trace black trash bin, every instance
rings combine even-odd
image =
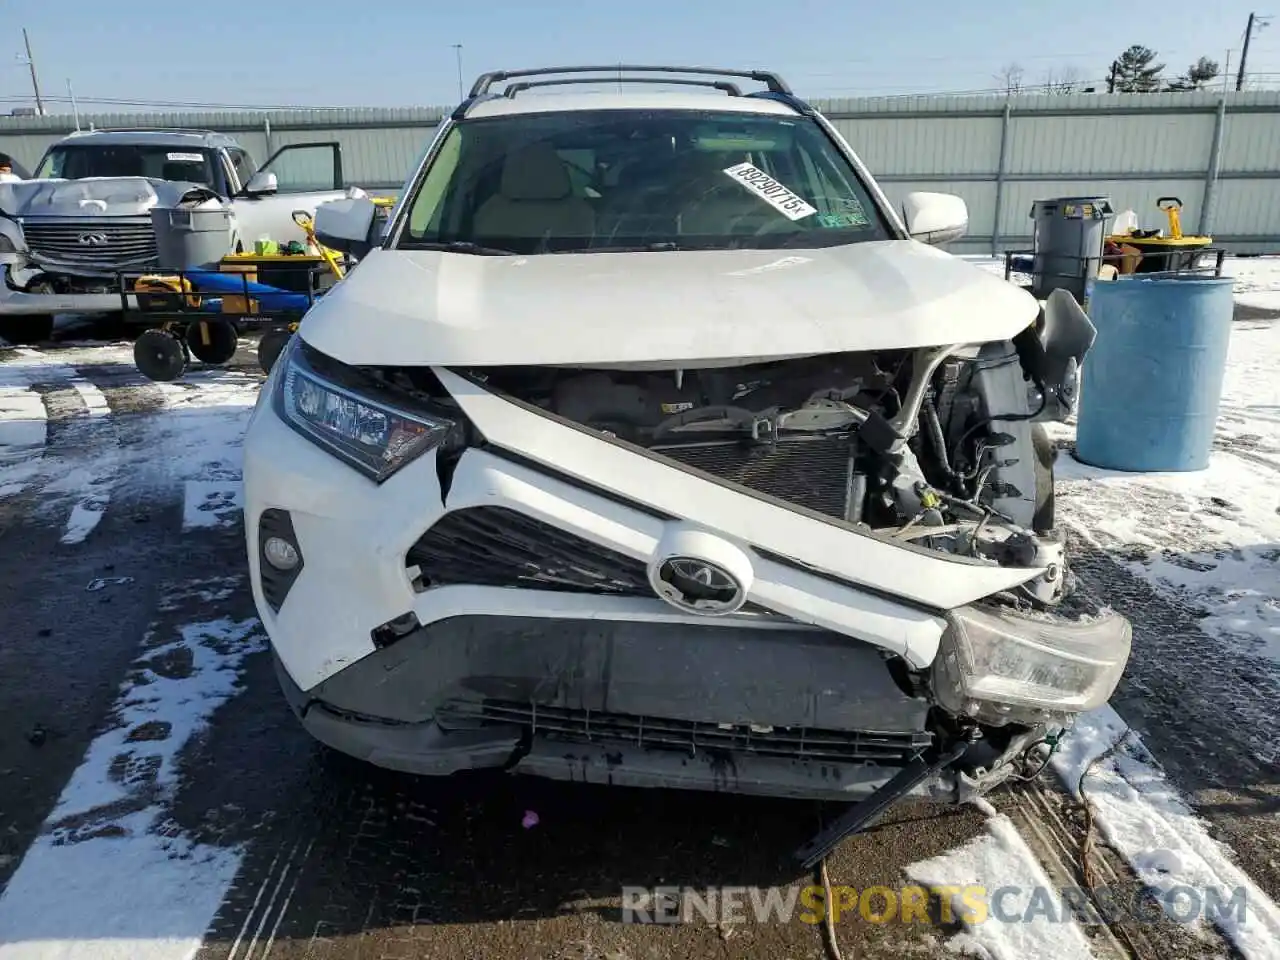
[[[1093,196],[1046,199],[1033,202],[1030,215],[1035,222],[1031,293],[1039,299],[1045,299],[1054,289],[1067,289],[1086,310],[1102,260],[1107,222],[1114,214],[1109,198]]]

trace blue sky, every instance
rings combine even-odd
[[[21,26],[29,29],[45,95],[65,98],[68,77],[84,110],[114,109],[87,102],[92,98],[268,105],[432,105],[456,102],[458,86],[454,44],[461,43],[465,82],[486,69],[620,60],[771,68],[780,71],[803,96],[824,97],[979,90],[995,87],[1002,65],[1019,62],[1029,83],[1042,83],[1049,72],[1069,68],[1085,79],[1102,79],[1112,58],[1133,42],[1155,48],[1174,75],[1202,54],[1236,66],[1250,3],[1177,0],[1138,4],[1046,2],[959,4],[946,0],[874,4],[829,0],[649,0],[645,2],[538,0],[336,2],[332,0],[201,5],[145,0],[59,0],[35,4],[4,3],[6,28],[0,46],[0,110],[30,96],[30,77],[21,61]],[[1280,87],[1280,26],[1280,21],[1254,37],[1249,72],[1269,73],[1272,86]]]

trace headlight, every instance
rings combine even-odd
[[[1077,622],[1024,616],[1004,611],[963,607],[948,613],[948,627],[934,665],[934,691],[941,705],[952,712],[996,723],[1012,720],[1032,720],[1046,715],[1079,713],[1105,704],[1118,683],[1130,653],[1132,630],[1126,618],[1112,614],[1094,620]]]
[[[455,421],[419,410],[405,410],[389,392],[371,380],[365,381],[358,372],[335,364],[333,371],[321,372],[308,360],[302,340],[295,335],[277,362],[272,393],[275,413],[292,428],[379,483],[422,454],[444,442],[456,428]]]

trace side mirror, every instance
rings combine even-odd
[[[278,178],[274,173],[267,171],[257,171],[250,179],[248,183],[244,188],[244,193],[250,196],[258,196],[276,193],[278,189]]]
[[[963,237],[967,231],[968,221],[967,206],[963,199],[955,195],[938,193],[914,192],[906,196],[903,202],[903,219],[909,234],[913,239],[932,245],[947,243]]]
[[[325,247],[360,258],[367,254],[376,241],[371,236],[376,210],[375,204],[366,196],[357,196],[322,203],[315,209],[314,226],[317,240]]]

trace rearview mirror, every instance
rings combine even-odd
[[[963,237],[967,231],[968,222],[967,205],[962,198],[949,194],[921,192],[914,192],[907,195],[903,202],[903,220],[911,238],[930,245],[947,243]]]
[[[318,240],[324,247],[360,258],[367,254],[375,242],[371,235],[376,210],[376,206],[368,196],[357,196],[322,203],[315,209],[314,228]]]
[[[278,189],[278,179],[274,173],[267,171],[257,171],[250,179],[244,190],[247,195],[254,196],[276,193]]]

